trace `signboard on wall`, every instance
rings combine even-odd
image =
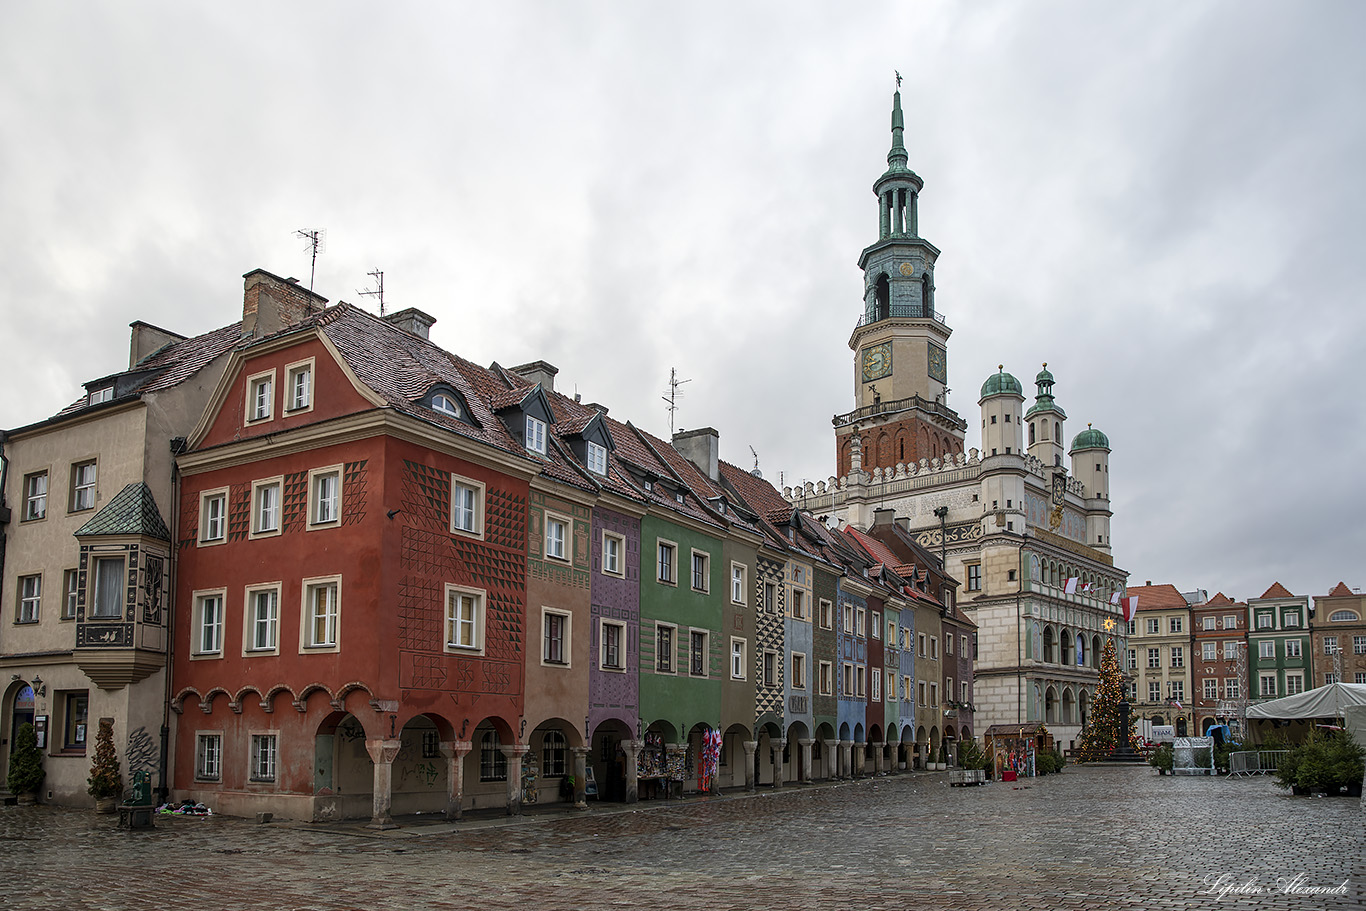
[[[34,719],[34,725],[37,742],[36,746],[40,749],[46,749],[47,745],[47,738],[48,722],[49,716],[45,715],[37,715]]]
[[[1153,725],[1151,729],[1151,740],[1158,742],[1173,742],[1175,738],[1175,727],[1172,725]]]

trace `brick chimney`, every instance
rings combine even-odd
[[[895,519],[895,510],[892,508],[879,508],[874,510],[874,518],[873,525],[874,527],[893,524]]]
[[[672,444],[676,450],[695,465],[713,482],[719,481],[719,432],[712,428],[701,428],[688,431],[680,431],[674,434]]]
[[[406,332],[425,339],[429,339],[429,329],[437,321],[435,317],[425,312],[415,308],[408,308],[382,317],[385,321]]]
[[[548,393],[554,391],[554,379],[558,372],[557,368],[542,360],[538,360],[530,363],[510,368],[511,372],[527,379],[534,383],[539,383],[544,391]]]
[[[185,340],[184,336],[160,328],[139,320],[129,324],[131,331],[129,366],[130,370],[147,357],[168,344]]]
[[[284,279],[258,268],[244,275],[244,298],[242,322],[242,336],[262,337],[275,333],[322,310],[327,303],[327,299],[301,287],[295,278]]]

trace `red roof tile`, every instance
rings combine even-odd
[[[1129,586],[1124,594],[1131,597],[1138,596],[1137,610],[1141,611],[1150,610],[1169,610],[1187,608],[1188,604],[1177,588],[1170,584],[1160,584],[1147,586]]]
[[[1295,596],[1278,582],[1274,582],[1270,588],[1260,596],[1262,599],[1275,598],[1293,598]]]
[[[1339,582],[1328,594],[1329,597],[1353,597],[1356,593],[1346,586],[1344,582]]]

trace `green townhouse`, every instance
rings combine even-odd
[[[1309,629],[1309,597],[1295,596],[1277,581],[1261,597],[1248,600],[1248,661],[1250,693],[1254,702],[1300,693],[1310,686],[1310,668],[1311,648]]]

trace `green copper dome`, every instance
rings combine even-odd
[[[1110,448],[1108,438],[1104,433],[1088,424],[1088,429],[1078,434],[1072,442],[1070,452],[1074,452],[1092,449],[1103,449],[1109,452]]]
[[[1012,375],[1005,372],[1001,364],[998,373],[990,376],[982,386],[980,398],[984,398],[1000,394],[1013,394],[1023,397],[1023,391],[1021,383]]]
[[[1055,381],[1053,375],[1048,370],[1045,362],[1042,370],[1036,377],[1035,381],[1037,385],[1053,385]]]

